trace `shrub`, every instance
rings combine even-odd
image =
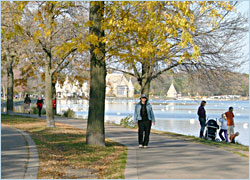
[[[66,117],[74,118],[75,116],[75,112],[71,109],[69,107],[67,111],[64,111],[63,116]]]
[[[36,114],[38,114],[38,108],[34,107],[31,108],[31,113]]]
[[[130,115],[126,117],[122,119],[121,118],[120,125],[122,125],[124,127],[134,127],[134,123],[132,119],[131,120],[132,116],[133,115]]]
[[[44,115],[46,114],[46,109],[44,107],[41,111],[41,114]]]
[[[31,113],[36,114],[38,114],[39,111],[37,107],[32,107],[31,109]],[[46,114],[46,109],[44,108],[42,108],[41,114],[44,115]]]

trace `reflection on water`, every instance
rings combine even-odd
[[[152,128],[157,130],[173,132],[188,135],[193,135],[197,137],[199,136],[200,125],[197,116],[197,110],[200,104],[200,101],[184,100],[153,100],[151,102],[157,122]],[[249,121],[249,101],[207,101],[205,108],[209,119],[216,119],[220,118],[221,114],[227,111],[230,106],[234,106],[235,122],[236,126],[234,130],[240,132],[240,135],[237,139],[237,141],[245,145],[249,145],[249,131],[248,127]],[[135,105],[139,100],[106,100],[105,109],[105,121],[111,121],[119,124],[121,119],[129,115],[133,115]],[[87,118],[88,112],[88,101],[84,100],[57,100],[57,112],[61,113],[69,108],[73,109],[77,117]],[[23,112],[23,106],[15,106],[14,111],[19,112]],[[1,111],[6,111],[3,106]]]

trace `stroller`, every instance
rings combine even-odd
[[[217,130],[219,129],[219,125],[218,125],[216,120],[212,119],[211,119],[209,120],[208,120],[205,126],[206,127],[205,138],[205,139],[210,140],[215,140],[216,138]]]

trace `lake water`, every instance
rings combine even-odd
[[[190,100],[151,100],[150,102],[152,105],[156,120],[156,125],[152,126],[152,129],[163,131],[173,132],[182,134],[187,135],[199,136],[200,127],[197,114],[197,110],[200,104],[200,101]],[[235,133],[237,130],[240,134],[236,141],[240,143],[245,145],[249,145],[249,101],[208,101],[205,107],[208,120],[209,119],[219,119],[222,113],[226,112],[230,106],[234,106],[235,122]],[[135,104],[139,102],[138,100],[106,100],[105,106],[105,121],[113,122],[119,124],[121,119],[127,116],[132,115],[133,117]],[[84,100],[57,100],[57,112],[62,113],[69,108],[73,109],[76,114],[77,118],[87,118],[88,112],[88,101]],[[17,112],[22,111],[23,107],[19,106],[15,107]]]
[[[188,135],[192,135],[198,137],[199,133],[200,127],[197,115],[197,110],[200,104],[200,101],[188,100],[153,100],[149,102],[151,102],[155,116],[156,120],[156,125],[151,128],[158,130],[178,133]],[[237,142],[245,145],[249,145],[249,101],[207,101],[207,105],[205,107],[208,119],[219,119],[222,113],[226,112],[230,106],[234,106],[235,122],[235,133],[236,131],[240,132],[240,136],[237,138]],[[106,100],[105,106],[105,121],[110,121],[119,124],[121,119],[127,116],[134,114],[134,108],[138,100]],[[57,108],[59,113],[64,111],[71,107],[76,113],[76,117],[87,118],[88,112],[88,101],[73,101],[59,100]]]

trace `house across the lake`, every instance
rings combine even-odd
[[[107,74],[106,79],[106,96],[119,97],[133,97],[134,95],[134,87],[132,81],[127,79],[123,74]],[[86,81],[81,88],[78,82],[73,83],[69,81],[67,77],[66,80],[63,85],[58,84],[57,82],[56,87],[57,97],[60,98],[79,97],[79,96],[84,97],[88,97],[89,95],[89,85]]]
[[[106,94],[107,96],[124,97],[134,97],[134,86],[131,80],[132,79],[128,80],[127,79],[123,74],[108,74],[106,77]]]

